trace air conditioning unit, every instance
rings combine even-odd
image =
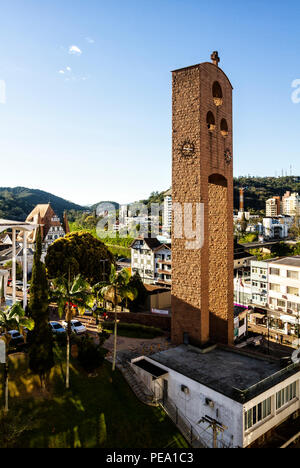
[[[181,385],[181,391],[186,394],[189,394],[189,388],[187,386],[183,385]]]
[[[205,404],[211,408],[214,408],[215,404],[213,401],[207,398],[206,397]]]

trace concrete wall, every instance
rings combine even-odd
[[[134,369],[146,385],[159,396],[163,387],[163,379],[168,379],[168,393],[171,400],[191,423],[196,433],[206,442],[208,446],[212,446],[213,441],[211,428],[206,433],[204,430],[208,424],[198,424],[199,420],[206,415],[217,420],[228,427],[223,436],[219,435],[218,440],[223,442],[228,446],[243,446],[243,434],[242,430],[243,424],[243,405],[182,375],[146,357],[145,359],[160,367],[168,372],[168,376],[165,376],[154,384],[149,374],[134,366]],[[214,402],[214,409],[206,404],[206,398]],[[181,390],[182,385],[186,386],[189,390],[188,395]]]
[[[300,410],[300,404],[299,399],[300,393],[299,386],[300,372],[297,373],[253,399],[244,405],[243,411],[245,412],[270,397],[272,398],[272,411],[270,416],[262,422],[257,424],[247,431],[245,431],[244,422],[244,417],[243,420],[243,428],[244,436],[243,447],[246,447],[251,444],[270,430],[283,422],[296,411]],[[283,407],[276,411],[276,393],[294,382],[297,381],[297,397]]]
[[[161,292],[156,294],[152,294],[148,296],[147,305],[149,308],[149,312],[153,309],[164,309],[162,310],[169,309],[171,306],[171,291],[167,291],[165,292]]]
[[[162,395],[163,379],[168,379],[168,394],[170,399],[192,424],[196,433],[210,446],[212,445],[212,433],[211,429],[206,432],[202,432],[205,426],[197,424],[203,416],[208,416],[219,421],[219,422],[228,427],[223,434],[223,439],[219,436],[219,440],[223,440],[226,446],[237,447],[246,447],[252,444],[269,431],[284,422],[287,418],[300,409],[300,372],[286,379],[243,405],[169,368],[155,361],[148,357],[141,357],[133,360],[133,364],[140,359],[145,359],[165,370],[168,374],[155,382],[148,373],[134,366],[133,367],[141,379],[150,390],[160,399]],[[270,397],[272,398],[272,408],[271,415],[245,432],[244,415],[247,411]],[[276,410],[276,393],[294,382],[297,382],[296,398],[288,403],[280,409]],[[186,386],[189,390],[187,394],[181,391],[181,385]],[[214,404],[213,408],[206,404],[206,399],[211,400]]]

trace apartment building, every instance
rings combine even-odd
[[[267,200],[266,203],[266,217],[271,217],[271,218],[279,216],[282,212],[282,208],[281,199],[279,196],[276,196],[272,198]]]
[[[163,211],[163,230],[164,234],[169,234],[171,233],[172,223],[172,189],[171,189],[165,193]]]
[[[269,274],[268,263],[263,261],[251,261],[251,302],[259,306],[266,307],[268,303],[268,280]]]
[[[131,246],[131,261],[132,273],[138,272],[145,284],[155,284],[167,287],[171,287],[171,277],[172,273],[171,268],[171,246],[161,242],[156,238],[136,238]]]
[[[300,255],[299,257],[283,258],[269,262],[269,280],[268,305],[270,309],[280,312],[280,319],[284,324],[284,332],[293,334],[295,331],[295,327],[299,327],[300,311]]]
[[[300,215],[300,197],[298,193],[296,193],[286,192],[284,196],[282,198],[282,214],[290,216],[296,216]]]

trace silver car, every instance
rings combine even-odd
[[[86,327],[78,320],[75,320],[77,319],[71,321],[71,331],[77,335],[81,335],[86,333],[87,331]],[[66,330],[68,326],[67,322],[62,322],[63,327],[64,327]]]

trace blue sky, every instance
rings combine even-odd
[[[292,82],[300,77],[300,2],[291,0],[283,1],[187,0],[1,0],[0,21],[0,82],[6,85],[6,103],[0,103],[0,139],[1,169],[0,186],[26,186],[46,190],[81,204],[89,204],[104,200],[115,200],[124,203],[147,197],[151,191],[167,189],[171,183],[171,70],[209,60],[212,50],[218,50],[221,57],[221,66],[228,75],[234,87],[234,139],[235,175],[273,175],[288,171],[292,164],[294,174],[300,174],[300,105],[292,102]]]

